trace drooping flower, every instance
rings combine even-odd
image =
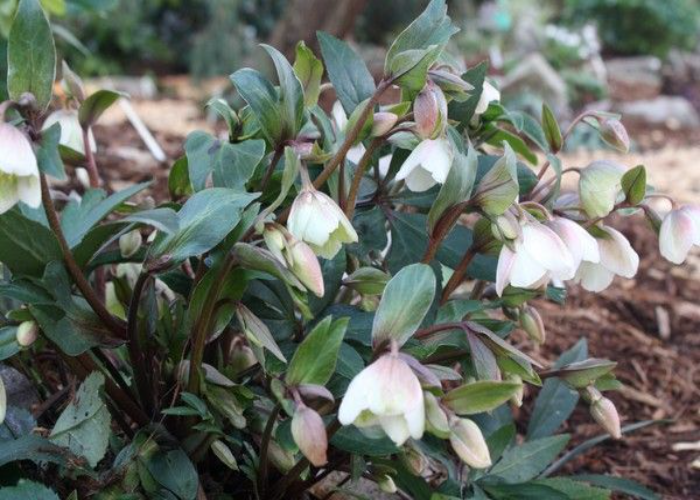
[[[414,100],[413,108],[415,124],[415,130],[420,138],[425,139],[436,139],[443,134],[447,126],[447,122],[448,108],[445,96],[439,86],[429,81]]]
[[[30,142],[16,127],[5,123],[0,123],[0,214],[4,213],[11,209],[17,202],[21,201],[34,208],[38,208],[41,203],[41,193],[37,161]]]
[[[327,195],[315,189],[311,185],[307,185],[302,190],[293,203],[288,222],[288,228],[292,235],[308,244],[315,254],[327,259],[332,259],[338,252],[344,243],[358,242],[358,236],[351,223],[335,202]]]
[[[660,230],[659,239],[660,251],[663,257],[675,264],[680,264],[685,261],[689,252],[693,245],[700,245],[700,207],[687,205],[671,211],[664,218]]]
[[[83,131],[78,118],[78,112],[74,110],[63,109],[52,112],[46,119],[41,130],[45,130],[57,123],[61,126],[61,132],[59,144],[71,149],[83,155],[85,154],[85,149],[83,137]],[[96,145],[94,137],[91,130],[88,131],[88,141],[92,152],[96,152]]]
[[[500,91],[487,81],[484,80],[483,89],[475,110],[474,115],[479,116],[486,112],[488,108],[489,103],[495,101],[500,101]]]
[[[139,230],[136,229],[128,232],[119,237],[119,246],[122,257],[127,258],[131,257],[137,253],[141,246],[143,238]]]
[[[576,274],[575,281],[580,282],[584,289],[594,292],[599,292],[607,288],[612,282],[616,274],[630,279],[636,274],[639,264],[639,257],[625,237],[619,231],[607,226],[598,226],[603,233],[600,237],[596,237],[600,254],[600,261],[596,263],[583,261]]]
[[[574,266],[577,270],[582,261],[597,263],[600,261],[600,254],[596,239],[587,231],[582,226],[571,220],[563,217],[554,217],[553,220],[547,221],[546,225],[558,235],[572,255],[574,262]]]
[[[411,191],[418,192],[426,191],[435,185],[444,183],[451,167],[454,156],[452,148],[448,139],[443,137],[436,139],[426,139],[419,143],[404,162],[396,176],[396,180],[405,180],[407,186]]]
[[[395,113],[387,112],[376,112],[373,117],[371,136],[374,137],[382,136],[390,132],[391,130],[397,122],[399,117]]]
[[[341,424],[346,425],[354,424],[360,427],[379,425],[390,438],[400,447],[410,436],[417,440],[422,437],[425,427],[425,413],[423,392],[419,380],[409,366],[395,351],[384,355],[360,372],[350,383],[339,409],[338,418]]]
[[[328,441],[325,426],[321,417],[316,411],[302,404],[296,408],[292,421],[291,428],[292,435],[296,444],[304,455],[314,466],[319,467],[327,464],[327,453]]]
[[[604,217],[608,215],[622,196],[621,181],[625,169],[622,165],[606,160],[593,161],[581,171],[579,182],[579,195],[582,206],[589,217]]]
[[[566,280],[574,277],[576,270],[573,256],[560,237],[548,227],[534,220],[527,220],[522,227],[522,238],[514,241],[510,244],[504,244],[499,255],[497,268],[496,289],[498,294],[502,295],[504,289],[509,285],[521,288],[537,288],[550,279]]]
[[[461,418],[453,417],[450,423],[450,442],[454,450],[463,462],[469,466],[476,469],[483,469],[488,467],[492,464],[489,450],[480,428],[472,420]]]

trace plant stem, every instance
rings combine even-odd
[[[144,354],[144,350],[141,344],[138,326],[138,312],[141,296],[151,275],[142,272],[137,278],[131,298],[128,313],[127,331],[128,341],[127,345],[129,356],[132,366],[134,380],[141,403],[148,415],[154,416],[154,407],[153,392],[150,386],[147,365]]]
[[[471,262],[478,252],[478,249],[470,248],[465,254],[447,283],[443,291],[441,298],[441,304],[444,304],[449,298],[454,291],[461,283]]]
[[[269,446],[274,428],[274,425],[281,409],[281,406],[278,402],[273,408],[268,419],[262,438],[260,449],[258,479],[258,489],[260,493],[260,498],[264,498],[267,485],[268,459]]]
[[[70,275],[83,296],[95,313],[107,328],[120,339],[126,339],[126,328],[122,321],[115,318],[109,313],[92,288],[74,259],[70,248],[63,233],[56,209],[51,198],[47,181],[43,172],[40,176],[42,200],[49,224],[57,239],[62,253],[64,262]]]
[[[267,186],[281,157],[283,153],[283,147],[280,145],[275,149],[274,154],[268,167],[264,177],[261,182],[259,188],[258,186],[258,191],[263,192]]]
[[[448,234],[461,215],[463,210],[468,206],[469,202],[465,202],[452,206],[439,220],[430,236],[428,246],[421,260],[422,263],[429,264],[435,256],[441,243]]]
[[[345,213],[349,221],[352,221],[354,213],[356,201],[362,179],[365,174],[373,155],[376,150],[382,143],[384,139],[377,137],[372,141],[360,160],[356,169],[352,183],[349,190],[345,208]]]
[[[84,127],[82,130],[82,135],[87,169],[91,188],[99,188],[101,184],[99,173],[89,139],[89,127]]]

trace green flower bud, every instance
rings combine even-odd
[[[537,344],[544,344],[546,337],[546,332],[543,321],[539,313],[533,306],[525,305],[522,310],[520,316],[520,326],[527,334],[531,340]]]
[[[582,170],[579,181],[579,196],[583,207],[587,215],[592,218],[605,217],[612,211],[622,192],[621,187],[621,181],[625,170],[624,166],[608,161],[600,160],[593,162]]]
[[[628,134],[625,127],[619,120],[610,118],[600,121],[600,131],[602,139],[611,146],[623,153],[629,153],[630,143]]]
[[[469,466],[476,469],[483,469],[491,466],[492,463],[489,450],[480,428],[471,420],[454,417],[450,423],[450,442],[453,448],[462,461]]]
[[[391,277],[386,273],[376,268],[370,267],[363,267],[358,269],[347,278],[344,282],[345,285],[364,295],[381,295],[387,283]]]
[[[39,329],[37,324],[33,321],[25,321],[20,324],[17,330],[16,335],[16,339],[19,345],[23,347],[28,347],[32,345],[36,340],[38,336]]]
[[[602,395],[600,398],[591,403],[590,412],[594,420],[607,432],[615,439],[620,439],[622,435],[621,431],[619,414],[613,402]]]
[[[134,230],[122,235],[119,239],[119,246],[122,257],[127,258],[131,257],[136,254],[141,246],[142,242],[142,236],[139,230]]]
[[[238,468],[237,462],[233,454],[230,449],[225,443],[220,440],[215,440],[211,445],[211,449],[215,456],[225,465],[232,470],[236,471]]]

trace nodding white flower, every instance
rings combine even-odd
[[[123,234],[119,239],[119,246],[122,257],[127,258],[131,257],[137,253],[142,244],[143,239],[140,230],[136,229]]]
[[[84,155],[85,151],[83,136],[83,131],[79,121],[78,114],[76,110],[61,109],[53,112],[46,119],[41,130],[46,130],[56,123],[60,123],[61,131],[59,143],[64,146]],[[88,141],[92,152],[96,152],[96,143],[92,131],[88,130]]]
[[[598,227],[604,234],[600,237],[596,237],[600,254],[600,263],[582,262],[575,276],[575,281],[580,282],[584,289],[594,292],[599,292],[607,288],[612,282],[616,274],[630,279],[636,274],[639,264],[639,257],[625,237],[619,231],[607,226]]]
[[[514,241],[509,245],[504,243],[499,256],[497,268],[496,290],[500,297],[507,285],[522,288],[537,288],[550,279],[566,280],[574,277],[576,270],[574,258],[569,250],[560,237],[550,228],[534,220],[527,220],[522,227],[522,238]]]
[[[414,100],[413,108],[416,133],[423,139],[434,139],[443,134],[447,126],[448,105],[444,94],[439,86],[429,81]]]
[[[341,424],[346,425],[354,424],[360,427],[379,425],[399,447],[410,437],[421,439],[425,428],[425,413],[423,392],[419,380],[407,363],[399,355],[397,351],[383,356],[360,372],[350,383],[339,409],[338,418]]]
[[[397,180],[405,180],[407,186],[411,191],[418,192],[426,191],[435,185],[444,183],[451,167],[454,155],[448,139],[444,138],[422,140],[405,161],[396,176]]]
[[[453,448],[462,461],[469,466],[476,469],[483,469],[491,466],[492,463],[489,450],[480,428],[472,420],[453,417],[450,422],[450,442]]]
[[[622,165],[606,160],[601,160],[593,162],[581,170],[579,182],[579,195],[582,206],[589,217],[605,217],[612,211],[616,204],[623,197],[621,182],[625,169]]]
[[[589,232],[576,222],[563,217],[556,217],[545,224],[558,235],[572,255],[574,262],[574,266],[577,270],[582,261],[597,263],[600,261],[600,254],[597,241]]]
[[[38,208],[41,203],[41,193],[37,161],[30,142],[23,133],[13,126],[5,123],[0,123],[0,214],[7,212],[19,201],[23,202],[33,208]]]
[[[487,81],[484,81],[482,93],[481,94],[475,110],[474,115],[477,116],[481,115],[487,111],[490,102],[495,101],[500,101],[501,96],[500,91]]]
[[[686,205],[680,208],[672,210],[664,217],[660,230],[659,239],[660,251],[663,257],[675,264],[680,264],[685,261],[689,252],[693,245],[700,245],[700,207]]]
[[[293,203],[288,220],[288,228],[292,235],[308,244],[316,255],[331,260],[338,252],[344,243],[358,242],[358,236],[351,223],[337,204],[327,195],[317,190],[309,183],[302,190]]]

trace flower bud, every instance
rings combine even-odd
[[[612,211],[621,193],[621,180],[625,171],[624,167],[611,161],[599,160],[591,163],[581,171],[579,182],[579,195],[581,203],[587,215],[592,218],[605,217]]]
[[[296,463],[296,460],[294,454],[284,449],[275,441],[270,441],[269,443],[268,454],[270,461],[276,469],[283,473],[286,473],[293,468]]]
[[[424,394],[426,418],[426,427],[429,432],[440,438],[447,438],[450,433],[450,428],[446,412],[442,409],[436,397],[431,392],[425,392]]]
[[[133,230],[119,237],[119,246],[122,257],[127,258],[131,257],[137,253],[141,246],[142,242],[142,236],[139,230]]]
[[[397,492],[397,487],[392,477],[388,475],[384,475],[376,479],[377,484],[380,490],[388,494],[393,494]]]
[[[364,295],[381,295],[387,283],[391,277],[385,272],[373,267],[362,267],[353,272],[344,282],[345,285]]]
[[[257,364],[257,359],[249,346],[237,343],[232,350],[229,366],[231,371],[234,376]]]
[[[450,423],[450,442],[454,450],[463,462],[469,466],[476,469],[483,469],[488,467],[492,464],[489,450],[480,428],[472,420],[453,417]]]
[[[81,167],[75,168],[75,173],[76,179],[83,189],[88,189],[91,187],[90,182],[89,173],[85,168]]]
[[[38,337],[38,333],[39,329],[37,324],[33,321],[25,321],[20,324],[17,330],[16,335],[16,339],[19,345],[23,347],[29,347],[35,342]]]
[[[443,133],[447,125],[447,103],[443,92],[438,86],[431,82],[429,82],[418,95],[415,99],[413,108],[416,131],[422,139],[435,139]]]
[[[373,117],[373,121],[371,133],[371,136],[376,137],[382,136],[387,134],[394,127],[398,120],[398,116],[396,114],[389,112],[376,112]]]
[[[500,101],[501,96],[500,91],[487,81],[484,81],[482,92],[481,94],[474,113],[474,116],[479,116],[486,112],[491,101]]]
[[[602,396],[591,403],[590,410],[591,415],[596,422],[615,439],[620,439],[622,435],[621,432],[619,415],[613,402],[604,396]]]
[[[405,447],[404,453],[399,456],[401,462],[408,471],[415,476],[421,476],[428,466],[428,461],[421,451],[410,445]]]
[[[62,84],[67,94],[74,98],[81,103],[85,100],[86,96],[83,82],[77,74],[73,72],[64,59],[62,63]]]
[[[536,309],[531,306],[527,305],[523,307],[520,316],[520,326],[527,334],[532,341],[539,345],[544,344],[546,337],[546,332],[542,318]]]
[[[515,374],[507,374],[507,380],[519,383],[520,385],[519,389],[516,391],[510,399],[511,404],[518,408],[522,406],[524,394],[525,387],[523,383],[522,379],[519,375]]]
[[[0,425],[2,425],[4,421],[6,415],[7,405],[7,399],[4,382],[2,376],[0,376]]]
[[[225,443],[220,440],[215,440],[211,445],[211,449],[213,453],[218,457],[221,462],[232,470],[238,470],[237,462],[233,454],[230,449]]]
[[[669,261],[676,264],[682,264],[686,259],[693,245],[700,245],[700,207],[688,205],[672,210],[665,216],[660,226],[659,241],[659,247],[662,256]]]
[[[461,102],[464,98],[469,97],[465,94],[474,89],[474,87],[463,79],[460,75],[453,72],[447,69],[434,69],[429,71],[429,78],[442,89],[442,90]],[[458,98],[461,94],[462,99]]]
[[[623,153],[629,153],[630,141],[626,129],[620,120],[609,118],[601,121],[600,124],[600,131],[602,139],[612,147]]]
[[[514,240],[519,239],[522,233],[520,224],[516,216],[510,211],[506,211],[506,212],[496,217],[493,224],[493,233],[496,238],[500,240]]]
[[[289,245],[287,253],[289,268],[304,286],[318,297],[323,297],[325,292],[323,274],[318,259],[311,248],[307,244],[302,241],[294,239]]]
[[[262,234],[266,245],[268,249],[282,264],[286,264],[286,260],[284,257],[283,252],[285,249],[285,237],[282,231],[274,224],[266,224]]]
[[[295,442],[305,457],[316,467],[321,467],[327,463],[327,453],[328,443],[326,431],[322,418],[316,411],[300,403],[295,412],[292,420],[291,429],[292,435]]]

